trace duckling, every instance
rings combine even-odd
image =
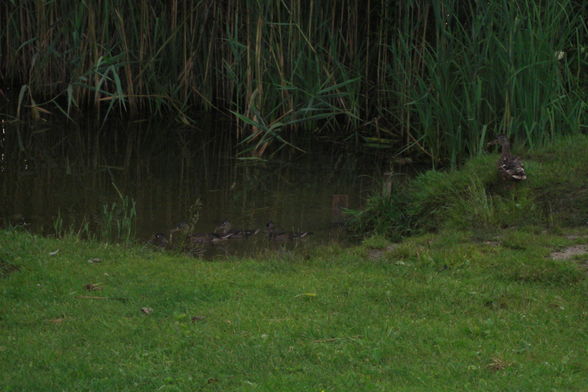
[[[498,170],[503,179],[508,180],[512,180],[517,182],[525,180],[527,178],[522,160],[518,157],[511,154],[510,149],[510,144],[508,138],[504,135],[499,135],[495,140],[488,143],[489,146],[499,144],[501,147],[501,155],[497,163]]]
[[[157,247],[164,248],[168,247],[169,243],[169,242],[167,238],[164,233],[159,232],[154,234],[152,238],[150,239],[149,243]]]
[[[179,237],[179,241],[175,241],[177,242],[181,242],[187,237],[191,227],[187,222],[184,221],[180,222],[175,226],[169,230],[169,243],[173,243],[174,242],[173,237],[175,236]]]
[[[268,239],[278,241],[290,240],[301,239],[306,237],[314,233],[310,232],[285,232],[277,231],[275,224],[271,220],[266,224],[266,228],[268,233]]]
[[[244,230],[240,229],[233,229],[231,223],[226,219],[221,225],[216,228],[215,233],[221,236],[226,237],[230,239],[238,239],[247,238],[258,233],[260,229],[251,230],[253,229],[248,229]]]

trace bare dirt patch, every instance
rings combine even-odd
[[[493,247],[497,247],[502,245],[500,241],[494,240],[488,240],[481,242],[485,245]]]
[[[588,245],[575,245],[566,248],[562,250],[552,252],[550,255],[552,259],[557,260],[567,260],[576,256],[588,254]]]
[[[400,244],[391,244],[382,249],[370,249],[368,252],[368,258],[371,260],[377,260],[382,258],[388,253],[392,251],[397,248]]]
[[[566,238],[571,240],[584,239],[588,238],[588,236],[584,235],[580,235],[570,234],[572,235],[567,235],[565,236]]]

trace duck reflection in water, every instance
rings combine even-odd
[[[178,236],[181,244],[182,241],[185,244],[197,244],[214,243],[226,240],[230,238],[230,235],[220,234],[216,232],[210,233],[191,233],[191,226],[186,222],[180,222],[177,226],[170,231],[170,243],[174,235]]]
[[[257,234],[261,230],[257,229],[234,229],[230,221],[226,220],[220,225],[216,228],[215,233],[221,237],[229,239],[243,239]]]
[[[270,220],[266,225],[266,230],[268,234],[268,239],[275,241],[281,241],[302,239],[314,233],[308,231],[300,232],[292,232],[282,231],[278,230],[275,224]]]

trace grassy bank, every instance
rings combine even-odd
[[[588,379],[587,288],[586,272],[572,260],[553,260],[549,253],[572,245],[588,244],[588,230],[555,234],[535,229],[505,231],[482,241],[467,232],[450,232],[414,238],[394,246],[376,237],[353,249],[319,248],[306,255],[278,255],[252,260],[221,260],[212,262],[154,252],[143,247],[126,248],[68,238],[57,240],[15,231],[0,231],[0,390],[5,391],[125,391],[401,391],[585,391]]]
[[[499,154],[487,154],[470,160],[460,170],[430,171],[421,174],[406,184],[399,184],[390,195],[376,193],[369,198],[363,210],[352,212],[350,224],[362,234],[366,232],[378,233],[394,239],[404,236],[433,231],[445,228],[465,230],[492,231],[503,228],[539,225],[546,227],[571,226],[585,226],[588,222],[588,157],[588,137],[580,135],[561,139],[549,146],[526,152],[519,147],[517,153],[525,162],[528,179],[520,183],[505,182],[500,178],[496,165]]]

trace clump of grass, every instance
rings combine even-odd
[[[59,238],[75,238],[79,240],[98,240],[106,242],[124,242],[129,243],[135,241],[135,223],[136,217],[135,202],[130,198],[125,196],[118,202],[106,203],[102,205],[97,215],[92,222],[85,216],[77,218],[64,217],[59,210],[52,223],[52,236]]]
[[[588,136],[578,136],[560,140],[549,147],[526,153],[525,158],[529,180],[519,183],[505,183],[499,178],[496,168],[497,155],[493,154],[477,157],[466,163],[463,168],[446,172],[430,171],[423,173],[390,196],[375,195],[368,199],[366,206],[362,211],[351,211],[350,227],[358,232],[380,233],[392,238],[430,231],[435,231],[445,227],[474,230],[533,225],[553,226],[562,225],[582,225],[588,223],[588,179],[585,174],[588,170]]]
[[[402,199],[402,195],[398,193],[389,195],[376,194],[368,198],[365,207],[361,210],[354,210],[350,209],[345,211],[349,218],[346,225],[356,234],[362,236],[373,233],[384,235],[389,238],[395,240],[408,233],[409,226],[407,213],[403,207],[405,203]]]
[[[376,235],[367,238],[362,241],[362,245],[365,247],[373,249],[381,249],[385,248],[390,244],[389,240],[382,236]]]

